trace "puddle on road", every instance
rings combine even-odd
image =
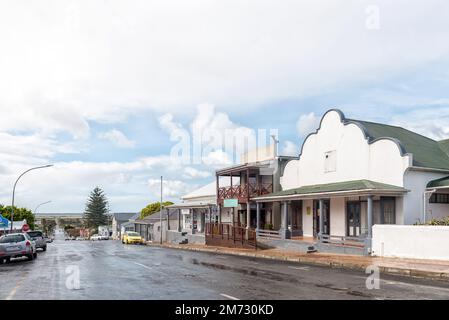
[[[301,281],[294,277],[271,271],[264,271],[251,269],[247,269],[235,267],[230,266],[218,263],[213,263],[201,261],[195,258],[187,258],[189,259],[184,259],[195,265],[198,265],[218,270],[222,270],[241,273],[242,274],[270,280],[282,282],[286,282],[297,285],[306,284],[306,283]],[[325,283],[327,284],[315,284],[316,287],[340,292],[349,295],[364,298],[372,298],[374,297],[370,294],[359,291],[352,290],[349,288],[340,288],[336,287],[331,284]]]
[[[210,268],[218,270],[222,270],[241,273],[242,274],[266,279],[276,281],[295,283],[301,283],[299,280],[292,277],[285,276],[279,273],[273,272],[258,271],[253,269],[233,267],[226,265],[217,263],[213,263],[201,261],[195,258],[186,259],[191,263],[195,265],[199,265]]]
[[[373,295],[366,293],[358,291],[355,291],[348,288],[341,288],[335,287],[331,284],[327,283],[325,284],[315,284],[316,287],[321,288],[327,289],[340,292],[345,293],[349,295],[354,296],[368,298],[373,298]]]
[[[67,254],[63,256],[60,259],[60,260],[65,262],[66,261],[79,261],[83,260],[83,257],[77,254]]]

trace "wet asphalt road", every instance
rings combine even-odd
[[[449,299],[449,283],[392,276],[382,276],[380,290],[368,290],[365,285],[366,275],[362,272],[246,258],[141,246],[126,246],[117,241],[92,242],[88,241],[68,241],[58,240],[48,246],[47,252],[39,252],[37,260],[31,262],[18,260],[5,265],[0,265],[0,299],[99,299],[104,300],[117,299],[138,300],[161,299],[167,300],[180,299],[218,300],[237,299],[419,299]],[[74,280],[79,269],[79,288]]]

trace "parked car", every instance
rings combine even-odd
[[[31,238],[27,233],[13,233],[0,237],[0,264],[3,264],[6,260],[7,264],[11,258],[21,257],[25,256],[31,261],[37,257],[36,246],[35,242]]]
[[[76,240],[79,241],[84,241],[87,240],[83,237],[77,237]]]
[[[47,243],[45,239],[42,231],[28,231],[27,233],[36,244],[36,248],[38,249],[42,249],[44,251],[48,250],[47,249]]]
[[[100,235],[96,234],[95,234],[91,236],[90,239],[92,241],[98,241],[102,240]]]
[[[46,242],[47,243],[52,243],[53,241],[54,240],[50,237],[46,237],[48,236],[44,237],[44,239]]]
[[[105,235],[100,235],[100,237],[101,239],[99,240],[109,240],[109,236]]]
[[[123,236],[122,241],[123,244],[142,244],[144,243],[144,239],[141,237],[139,233],[131,231],[126,231]]]

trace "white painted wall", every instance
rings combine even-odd
[[[403,176],[410,163],[409,155],[402,157],[398,146],[392,140],[381,140],[369,145],[365,138],[362,130],[355,124],[344,125],[341,121],[340,114],[334,110],[326,114],[322,120],[321,127],[317,133],[310,136],[304,142],[300,160],[288,162],[281,183],[284,190],[310,185],[365,179],[399,186],[403,186]],[[325,172],[325,154],[330,151],[336,151],[336,170],[332,172]]]
[[[313,237],[313,200],[304,200],[303,203],[303,235],[307,237]],[[307,210],[308,206],[310,209],[310,214],[307,214]]]
[[[430,220],[435,219],[439,219],[449,217],[449,204],[429,204],[428,206],[428,210],[427,219]]]
[[[330,231],[331,235],[340,236],[346,236],[346,215],[345,202],[345,198],[332,198],[330,201]]]
[[[449,246],[445,245],[449,242],[449,226],[417,226],[385,225],[375,225],[373,228],[373,241],[372,243],[373,255],[379,256],[424,259],[449,260]]]
[[[423,218],[424,208],[423,204],[424,200],[423,194],[426,189],[426,186],[429,181],[447,176],[447,174],[441,173],[428,172],[409,170],[404,175],[404,187],[410,191],[404,197],[403,209],[405,213],[403,219],[405,224],[414,224],[418,222],[423,222]],[[442,210],[444,207],[432,205],[427,205],[427,220],[429,220],[433,217],[447,216],[447,210]],[[448,205],[446,209],[449,209]]]

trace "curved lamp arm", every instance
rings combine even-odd
[[[13,229],[14,213],[15,194],[15,192],[16,186],[20,179],[27,173],[34,170],[52,167],[54,165],[47,165],[43,166],[40,166],[31,168],[23,172],[17,179],[14,184],[13,191],[12,199],[11,214],[11,226],[10,231],[14,230]]]

